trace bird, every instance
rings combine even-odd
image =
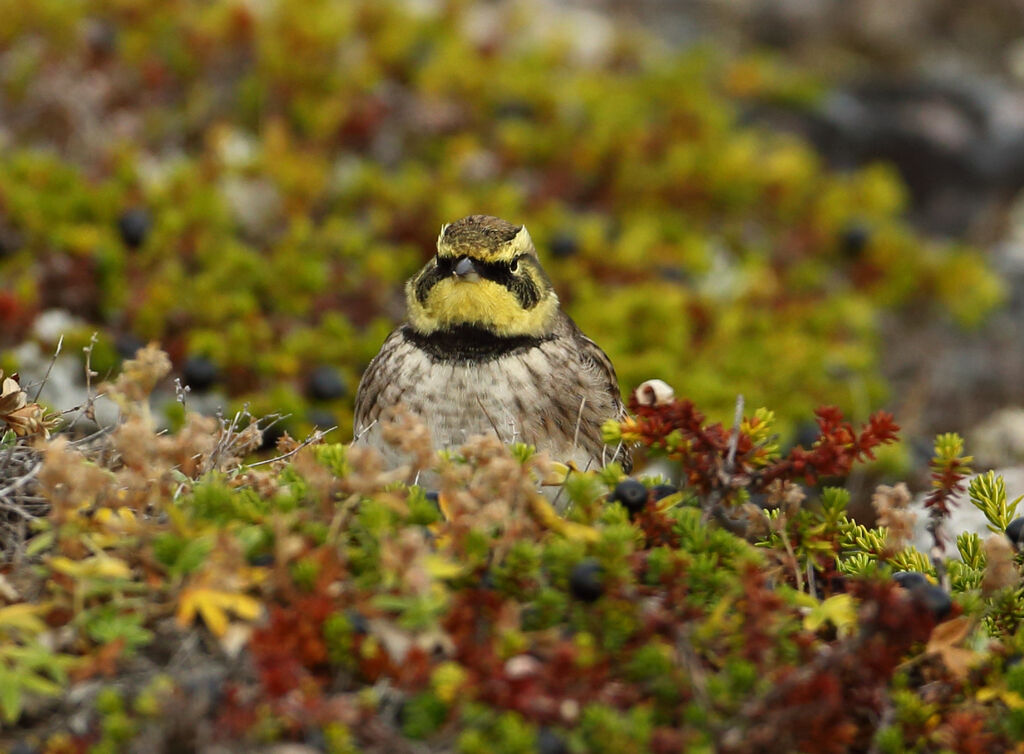
[[[601,348],[564,312],[527,229],[497,217],[475,214],[442,226],[434,255],[405,285],[407,320],[393,330],[364,372],[355,396],[354,441],[378,447],[393,464],[401,461],[379,436],[382,412],[401,404],[425,421],[435,448],[456,449],[473,435],[494,433],[505,443],[521,442],[547,452],[551,459],[583,470],[600,468],[616,460],[628,474],[632,465],[628,447],[608,447],[602,440],[601,425],[608,420],[625,416],[614,366]]]

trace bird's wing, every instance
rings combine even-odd
[[[382,407],[378,403],[378,398],[391,376],[393,369],[391,362],[400,343],[404,338],[401,326],[392,332],[382,345],[378,353],[371,361],[362,375],[357,391],[354,408],[353,431],[356,437],[378,418]]]
[[[613,364],[600,346],[584,334],[570,318],[565,316],[573,331],[573,336],[578,345],[581,360],[596,371],[603,383],[611,402],[611,416],[594,417],[587,432],[581,431],[581,435],[585,435],[589,451],[597,458],[605,458],[609,461],[618,461],[628,474],[632,468],[631,449],[623,445],[616,449],[605,446],[602,438],[601,423],[608,418],[621,419],[626,413],[621,397],[616,373]]]

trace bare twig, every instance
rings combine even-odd
[[[813,598],[818,599],[814,569],[813,563],[809,560],[806,567],[807,573],[808,592]]]
[[[555,497],[552,501],[552,506],[557,510],[558,502],[565,489],[565,485],[571,473],[576,470],[573,466],[568,466],[568,470],[566,476],[558,490]],[[586,473],[589,469],[593,462],[593,458],[590,458],[581,473]]]
[[[726,474],[731,478],[734,470],[742,420],[744,404],[744,398],[742,394],[739,394],[736,400],[734,418],[734,422],[730,437],[729,447],[726,462]]]
[[[299,445],[286,453],[276,457],[259,461],[249,464],[244,467],[249,469],[277,462],[289,458],[297,453],[305,447],[322,441],[327,433],[337,428],[337,426],[333,426],[324,430],[316,430],[312,433]]]
[[[510,438],[509,443],[515,443],[519,436],[518,426],[515,418],[509,410],[507,420],[507,424],[510,431]]]
[[[187,398],[191,390],[190,386],[182,384],[180,377],[176,377],[174,380],[175,392],[175,398],[178,403],[180,403],[183,408],[187,408]]]
[[[353,439],[349,445],[355,444],[359,440],[375,426],[379,421],[379,419],[374,419],[370,424],[360,430],[354,435]]]
[[[51,358],[46,371],[37,388],[32,401],[34,403],[38,402],[39,397],[42,390],[48,380],[57,359],[62,349],[64,335],[62,334],[59,339],[52,357]]]
[[[75,417],[68,426],[68,430],[75,429],[80,419],[84,416],[96,424],[95,411],[95,403],[104,393],[93,394],[92,378],[99,374],[91,369],[91,359],[99,334],[93,331],[88,345],[82,348],[85,356],[85,368],[86,398],[84,403],[62,412],[64,414],[76,413]]]
[[[804,591],[804,581],[803,576],[800,570],[799,563],[788,536],[783,525],[779,527],[778,533],[785,547],[787,553],[793,562],[793,568],[798,591]]]
[[[16,479],[6,486],[0,489],[0,499],[23,487],[37,475],[42,466],[42,462],[37,462],[29,471],[20,475]]]

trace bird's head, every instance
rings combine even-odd
[[[558,299],[548,278],[541,267],[534,246],[525,226],[517,226],[498,218],[484,215],[473,215],[444,226],[438,238],[436,255],[406,285],[409,321],[415,330],[424,334],[465,326],[477,327],[499,336],[544,336],[552,331],[559,305]]]

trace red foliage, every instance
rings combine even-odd
[[[629,434],[639,436],[640,445],[663,450],[680,463],[689,485],[703,496],[715,491],[726,492],[739,481],[750,481],[751,489],[762,490],[775,480],[795,481],[801,479],[812,485],[822,477],[843,476],[849,473],[855,463],[873,459],[875,447],[895,442],[899,428],[889,413],[877,411],[859,431],[846,421],[838,408],[829,405],[815,410],[820,435],[809,450],[798,445],[785,457],[764,468],[758,466],[757,448],[750,437],[741,431],[736,438],[719,423],[705,425],[705,416],[688,400],[675,400],[659,405],[642,405],[633,397],[629,408],[637,417],[628,424]],[[667,438],[674,432],[682,437],[683,442],[671,446]]]
[[[649,499],[647,504],[635,517],[633,521],[644,533],[647,547],[667,546],[674,547],[679,547],[679,536],[674,530],[674,521],[664,512],[658,509],[657,504]]]
[[[777,592],[765,587],[765,575],[757,566],[749,565],[743,576],[744,597],[737,606],[743,616],[743,656],[761,667],[770,667],[775,661],[774,651],[777,645],[777,623],[785,614],[783,610],[784,602]]]
[[[687,750],[687,743],[685,734],[681,731],[677,729],[665,726],[661,726],[653,729],[649,745],[650,751],[654,754],[676,754]]]
[[[936,458],[931,461],[931,476],[933,489],[926,498],[924,504],[929,513],[930,519],[928,528],[934,539],[936,544],[942,547],[944,543],[944,537],[940,528],[942,520],[949,515],[951,506],[955,498],[963,494],[966,488],[964,481],[970,472],[966,462],[970,460],[962,457],[945,459]]]
[[[242,701],[243,692],[237,684],[230,683],[225,685],[217,717],[217,729],[227,740],[240,740],[256,725],[258,718],[255,704]]]
[[[831,754],[864,749],[875,733],[891,675],[913,645],[927,639],[936,621],[935,616],[910,593],[889,582],[853,581],[849,588],[861,600],[860,629],[857,635],[821,650],[816,658],[798,668],[783,668],[769,691],[746,707],[735,721],[737,735],[725,737],[721,751],[731,754],[768,754],[798,751],[808,754]]]
[[[705,417],[689,399],[675,400],[665,404],[649,406],[639,404],[635,396],[630,399],[629,409],[636,415],[636,422],[630,431],[640,435],[640,442],[643,446],[665,449],[672,458],[679,461],[690,485],[703,495],[722,487],[724,464],[729,447],[730,433],[719,423],[704,426]],[[666,439],[672,432],[679,432],[685,440],[685,448],[668,448]],[[737,448],[737,458],[752,450],[750,437],[741,434]]]
[[[952,711],[946,722],[937,732],[936,738],[940,740],[948,750],[958,752],[962,754],[987,754],[997,750],[995,736],[985,731],[987,720],[983,714],[966,710]]]
[[[577,647],[571,637],[563,636],[536,646],[531,654],[505,661],[497,653],[492,642],[481,642],[480,637],[495,636],[494,625],[504,600],[496,593],[485,589],[459,594],[445,622],[445,628],[455,643],[455,659],[470,673],[466,683],[474,690],[474,699],[497,708],[514,710],[530,721],[539,724],[561,723],[567,708],[580,709],[588,703],[596,702],[628,710],[642,698],[638,689],[617,679],[606,660],[581,668]]]
[[[756,480],[756,487],[763,488],[776,479],[794,481],[802,477],[807,484],[815,484],[821,477],[844,476],[849,473],[855,463],[874,459],[874,448],[895,442],[899,428],[889,413],[880,411],[871,416],[867,425],[857,432],[850,423],[844,421],[841,411],[835,407],[827,406],[818,408],[815,412],[820,435],[809,450],[799,446],[794,447],[787,458],[781,459],[763,471]]]
[[[337,607],[328,597],[316,595],[304,599],[290,606],[271,608],[269,624],[254,631],[249,646],[260,675],[262,684],[271,697],[279,697],[310,682],[317,686],[325,685],[328,659],[327,649],[323,636],[323,622]]]

